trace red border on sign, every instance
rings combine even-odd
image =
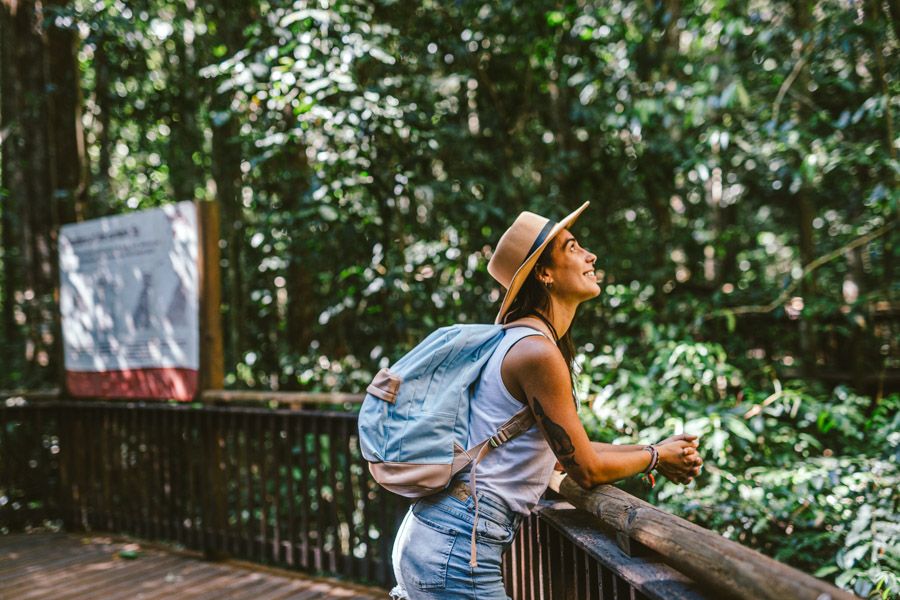
[[[189,400],[193,399],[198,387],[198,370],[183,368],[146,368],[99,372],[66,371],[66,384],[68,392],[73,396],[101,398],[132,398]]]

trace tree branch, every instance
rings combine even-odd
[[[773,115],[772,120],[777,126],[781,102],[783,101],[784,97],[801,72],[806,62],[806,55],[802,53],[800,57],[789,75],[782,84],[778,92],[775,100],[773,104]]]
[[[763,409],[780,398],[783,394],[783,390],[780,381],[776,378],[773,383],[774,383],[775,391],[765,399],[762,403],[753,405],[749,410],[747,410],[743,416],[744,419],[749,419],[761,413]]]
[[[864,245],[885,234],[896,226],[897,221],[891,221],[881,227],[855,239],[843,246],[812,261],[805,266],[800,276],[795,278],[781,293],[777,298],[765,305],[749,305],[718,309],[706,314],[700,322],[704,322],[719,317],[731,315],[756,314],[767,314],[785,303],[806,276],[816,269],[842,255],[849,250]]]

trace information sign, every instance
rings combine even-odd
[[[169,398],[188,400],[196,393],[199,367],[198,236],[196,211],[193,202],[182,202],[164,207],[62,226],[59,239],[62,325],[67,389],[70,395],[115,398]]]

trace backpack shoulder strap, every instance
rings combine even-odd
[[[508,442],[531,428],[535,422],[534,416],[530,407],[525,406],[498,428],[494,434],[468,450],[459,453],[453,462],[451,470],[451,478],[471,463],[480,461],[492,450]]]
[[[483,440],[473,447],[458,453],[455,457],[451,469],[451,478],[474,461],[476,463],[493,449],[502,445],[528,430],[534,425],[535,421],[531,408],[526,405],[496,429],[494,434]],[[530,336],[541,335],[547,337],[544,333],[537,329],[524,325],[504,325],[504,329],[520,328],[524,330],[515,334],[518,338],[515,342]]]
[[[477,493],[477,467],[481,460],[493,449],[498,447],[527,430],[534,424],[535,420],[530,407],[523,408],[497,429],[496,433],[465,454],[474,454],[474,459],[470,458],[465,464],[472,463],[470,486],[471,495],[474,499],[475,511],[470,543],[470,567],[477,567],[476,531],[479,514],[479,499]],[[454,476],[459,470],[452,470]],[[456,469],[456,463],[452,467]]]
[[[529,429],[534,425],[535,421],[533,413],[530,407],[525,406],[497,429],[496,433],[485,441],[494,449],[523,433]]]

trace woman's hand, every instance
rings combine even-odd
[[[681,441],[692,442],[695,448],[698,446],[698,441],[697,443],[698,436],[689,434],[677,434],[670,437],[654,445],[658,446],[676,441]]]
[[[686,434],[681,434],[667,439],[657,445],[659,456],[657,470],[663,475],[676,483],[689,484],[699,473],[703,462],[696,449],[698,445],[696,437]]]

